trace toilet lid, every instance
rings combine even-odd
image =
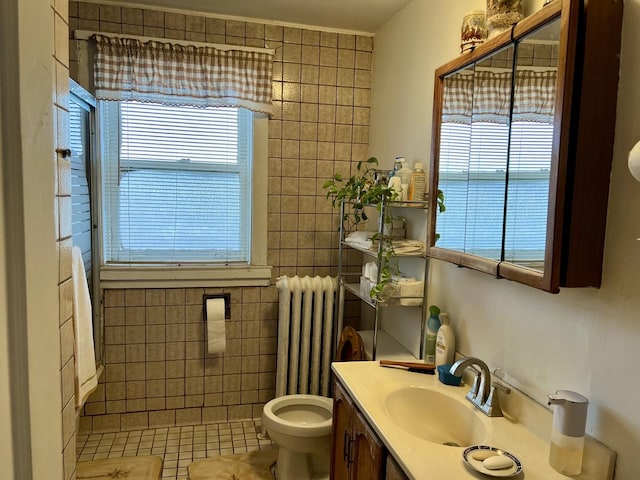
[[[365,360],[365,353],[362,338],[354,328],[350,326],[345,326],[341,333],[336,355],[336,361],[360,361]]]

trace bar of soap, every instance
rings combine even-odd
[[[512,459],[506,456],[502,455],[497,455],[485,459],[483,462],[483,466],[489,470],[499,470],[506,469],[512,467],[514,463]]]
[[[500,454],[492,450],[479,450],[474,452],[473,452],[471,456],[474,460],[481,461],[482,461],[490,457],[496,456]]]

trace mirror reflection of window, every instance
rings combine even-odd
[[[446,211],[437,217],[436,231],[440,236],[437,246],[499,261],[501,257],[504,220],[505,191],[509,143],[509,126],[511,102],[513,59],[513,46],[497,52],[475,64],[444,79],[444,98],[440,137],[439,162],[439,186],[445,197]]]
[[[471,122],[473,103],[474,66],[472,65],[443,78],[443,95],[442,114],[440,127],[439,162],[439,189],[443,191],[446,207],[446,211],[436,216],[436,231],[439,236],[437,246],[458,251],[464,251],[467,200],[467,190],[471,145]]]
[[[517,45],[516,70],[511,128],[509,160],[509,171],[505,225],[504,260],[542,272],[545,253],[549,196],[549,187],[553,144],[558,55],[559,22],[555,21],[526,37]]]

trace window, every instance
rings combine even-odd
[[[251,237],[262,230],[255,224],[254,205],[264,202],[254,184],[254,117],[265,117],[242,108],[173,106],[154,103],[101,101],[99,106],[102,146],[102,240],[104,265],[108,267],[163,267],[172,268],[203,267],[246,267],[252,264],[264,264],[264,258],[256,258],[256,249]],[[257,191],[260,199],[253,199]]]
[[[252,113],[244,109],[214,107],[206,108],[168,106],[152,103],[126,102],[103,102],[100,107],[107,135],[103,172],[104,206],[104,250],[106,263],[207,263],[222,264],[250,262],[251,209],[251,159]]]

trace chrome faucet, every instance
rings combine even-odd
[[[454,363],[450,369],[450,373],[457,376],[461,376],[463,371],[469,367],[475,366],[479,367],[480,372],[475,371],[475,378],[471,388],[466,398],[485,414],[491,417],[503,416],[496,390],[497,387],[510,394],[510,389],[498,384],[492,384],[491,379],[491,374],[486,363],[479,359],[474,357],[467,357]]]

